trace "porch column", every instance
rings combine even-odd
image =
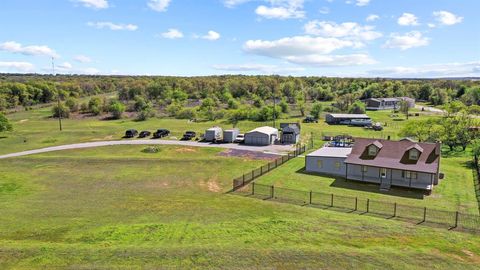
[[[345,163],[346,167],[345,178],[346,182],[348,179],[348,163]]]

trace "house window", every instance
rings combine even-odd
[[[317,168],[321,168],[319,169],[323,168],[323,161],[322,160],[318,160],[317,163]]]
[[[407,171],[403,171],[402,174],[403,177],[409,179],[417,179],[417,173],[415,172]]]
[[[336,170],[340,170],[341,164],[340,162],[335,162],[335,166]]]
[[[419,156],[419,151],[415,149],[411,149],[409,152],[409,159],[412,160],[418,160]]]
[[[385,168],[381,168],[380,170],[381,178],[386,178],[387,174],[387,169]]]
[[[372,145],[371,144],[368,148],[368,155],[371,156],[376,156],[378,150],[376,146]]]
[[[366,173],[368,171],[368,167],[366,166],[362,166],[362,172]]]

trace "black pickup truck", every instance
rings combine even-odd
[[[166,129],[158,129],[155,133],[154,131],[153,138],[162,138],[168,136],[170,133],[170,131]]]
[[[196,132],[192,131],[186,131],[181,140],[191,140],[195,138],[196,136]]]

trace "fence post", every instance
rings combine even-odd
[[[358,197],[355,197],[355,207],[354,211],[357,211],[358,209]]]
[[[260,175],[263,175],[263,166],[260,167],[261,171]]]
[[[255,191],[255,182],[252,182],[252,195],[256,194],[254,193]]]
[[[453,228],[457,228],[458,227],[459,213],[460,212],[456,211],[455,216],[455,224]]]
[[[245,174],[243,174],[242,178],[243,176],[243,183],[245,183]]]
[[[278,163],[278,159],[275,159],[275,169],[278,165],[276,164]]]
[[[396,217],[397,209],[397,204],[395,201],[394,206],[394,210],[393,217]]]
[[[331,207],[333,207],[334,203],[334,195],[332,192],[331,197]]]
[[[312,204],[312,191],[310,191],[309,196],[309,204]]]
[[[423,221],[421,222],[426,222],[427,207],[424,207]]]
[[[274,198],[274,187],[272,184],[271,189],[271,198]]]
[[[366,210],[367,214],[369,211],[369,199],[367,199]]]
[[[254,175],[254,171],[253,169],[251,173],[252,177],[252,181],[253,180],[255,179]]]

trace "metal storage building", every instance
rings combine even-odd
[[[343,124],[348,125],[352,123],[352,119],[353,121],[360,120],[371,120],[369,116],[365,114],[326,114],[325,119],[325,121],[329,124]]]
[[[277,139],[278,139],[279,135],[278,129],[272,127],[266,126],[262,127],[260,127],[253,130],[245,134],[245,144],[247,145],[264,146],[273,144]]]
[[[210,142],[216,140],[221,140],[223,136],[223,132],[222,128],[218,127],[213,127],[208,129],[207,129],[205,133],[204,140]]]
[[[240,132],[239,129],[228,129],[223,131],[223,140],[224,142],[233,143]]]

